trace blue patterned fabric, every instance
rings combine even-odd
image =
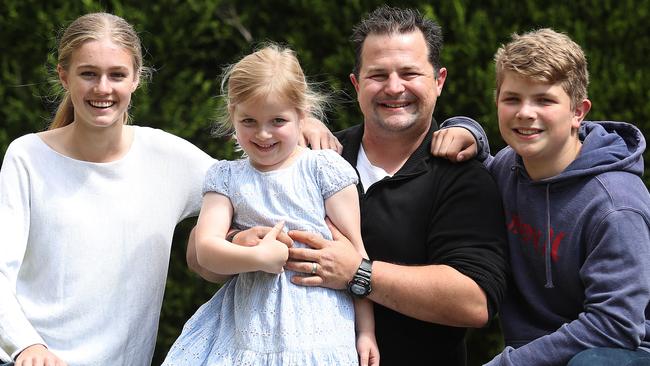
[[[358,365],[358,358],[355,344],[354,321],[354,307],[351,299],[345,292],[318,287],[305,287],[293,285],[289,280],[296,272],[287,271],[278,275],[261,272],[243,273],[233,277],[205,304],[199,309],[185,325],[182,333],[171,348],[163,365]],[[245,229],[257,225],[271,226],[284,219],[286,230],[303,230],[319,233],[328,239],[332,237],[324,221],[325,211],[324,200],[348,185],[357,184],[356,171],[333,151],[317,151],[305,150],[290,167],[268,172],[260,172],[253,168],[246,159],[234,161],[219,161],[208,171],[203,192],[217,192],[229,197],[234,207],[233,225]],[[305,244],[293,243],[299,247]]]

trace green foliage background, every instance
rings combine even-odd
[[[360,121],[353,90],[347,79],[353,64],[353,51],[348,41],[351,28],[364,14],[385,2],[373,0],[334,1],[330,0],[237,0],[80,1],[3,0],[0,11],[0,153],[16,137],[46,128],[56,104],[55,54],[57,34],[78,15],[94,11],[111,11],[127,19],[140,33],[146,50],[145,63],[155,69],[152,80],[135,93],[132,111],[134,123],[163,129],[190,140],[216,158],[232,158],[231,144],[208,137],[217,104],[220,68],[247,53],[260,41],[271,40],[287,44],[296,49],[307,74],[327,90],[336,92],[338,102],[329,115],[331,128],[337,130]],[[393,5],[417,8],[442,25],[446,41],[442,59],[448,70],[448,78],[434,115],[440,121],[452,115],[467,115],[481,121],[488,131],[494,152],[504,145],[498,134],[493,96],[494,78],[492,58],[498,46],[508,40],[511,33],[547,26],[566,32],[584,48],[590,61],[591,83],[589,90],[593,107],[587,119],[624,120],[638,125],[646,136],[650,128],[650,72],[646,58],[650,53],[650,33],[648,27],[650,4],[649,0],[549,1],[459,0],[405,1],[387,2]],[[193,222],[188,220],[177,227],[154,364],[159,364],[185,321],[217,288],[188,273],[184,260],[185,239]],[[470,364],[479,364],[491,358],[502,346],[498,325],[495,321],[489,328],[473,331],[470,337]]]

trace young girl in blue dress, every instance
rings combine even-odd
[[[290,280],[296,273],[283,269],[288,257],[288,247],[273,238],[284,227],[290,230],[307,230],[331,239],[325,216],[350,239],[361,254],[367,258],[361,237],[356,171],[333,150],[312,150],[299,146],[302,119],[321,110],[323,98],[310,90],[294,51],[275,45],[270,45],[245,57],[226,70],[222,85],[226,101],[226,115],[221,124],[221,131],[234,131],[238,144],[247,156],[241,160],[216,162],[208,171],[203,188],[204,197],[196,231],[196,248],[199,265],[212,272],[232,276],[213,297],[193,315],[168,353],[164,365],[359,365],[379,365],[379,355],[374,334],[374,320],[369,300],[352,299],[346,292],[318,287],[295,286]],[[272,235],[267,235],[257,246],[238,246],[224,239],[230,227],[248,228],[261,225],[274,227]],[[294,246],[305,246],[295,241]]]

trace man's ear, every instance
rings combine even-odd
[[[350,80],[354,87],[356,92],[358,93],[359,89],[359,84],[357,79],[354,73],[351,73],[349,76]]]
[[[436,86],[437,96],[440,96],[447,76],[447,72],[446,68],[443,67],[438,70],[436,81]]]

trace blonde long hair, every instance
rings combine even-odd
[[[140,79],[143,74],[149,75],[149,69],[143,66],[143,61],[140,38],[132,26],[121,17],[107,13],[89,13],[78,18],[67,27],[59,41],[58,54],[58,65],[65,70],[69,69],[73,52],[89,41],[102,39],[107,36],[116,44],[122,46],[133,55],[133,67],[136,80]],[[68,125],[74,121],[74,107],[69,92],[66,90],[58,107],[53,120],[49,127],[50,130]],[[128,124],[129,116],[125,111],[122,122]]]

